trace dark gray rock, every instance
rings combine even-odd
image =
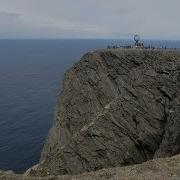
[[[54,123],[46,142],[43,150],[41,160],[34,173],[41,175],[54,174],[76,174],[93,171],[104,168],[129,165],[140,163],[158,157],[164,157],[174,155],[180,152],[180,52],[148,50],[126,50],[118,49],[116,50],[102,50],[84,55],[81,60],[66,72],[63,85],[63,89],[61,93],[57,104]]]

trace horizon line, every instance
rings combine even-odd
[[[0,40],[130,40],[134,41],[134,39],[132,38],[0,38]],[[180,41],[180,37],[179,39],[171,39],[155,38],[141,38],[141,41],[150,41],[148,40],[153,41]]]

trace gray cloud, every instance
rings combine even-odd
[[[0,38],[118,38],[126,38],[135,33],[140,33],[145,38],[180,39],[180,26],[178,19],[180,15],[179,7],[180,1],[178,0],[123,0],[52,0],[0,0]]]

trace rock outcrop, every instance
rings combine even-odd
[[[149,50],[117,49],[115,50],[101,50],[86,54],[70,69],[65,74],[62,91],[59,97],[56,109],[54,122],[47,139],[43,150],[40,162],[37,166],[27,171],[26,174],[42,176],[51,175],[77,174],[94,171],[104,168],[108,168],[131,165],[141,163],[154,158],[173,156],[180,152],[180,52]]]

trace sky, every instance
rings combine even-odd
[[[180,40],[180,9],[179,11],[180,4],[180,0],[0,0],[0,38],[7,39],[7,38],[24,39],[39,39],[64,38],[62,39],[71,38],[90,38],[94,39],[101,38],[105,39],[108,38],[130,38],[134,34],[139,34],[146,39],[171,39]]]

